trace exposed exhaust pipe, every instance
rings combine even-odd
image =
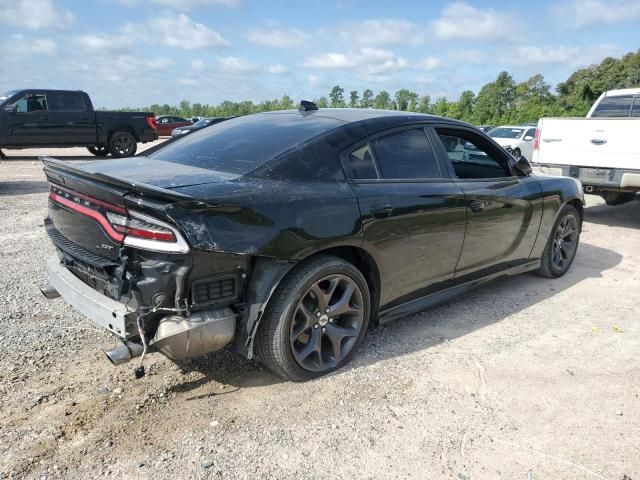
[[[141,356],[143,351],[143,345],[131,342],[124,342],[122,345],[104,352],[113,365],[120,365],[128,362],[134,358]]]
[[[60,295],[56,289],[51,285],[47,285],[45,286],[40,288],[41,293],[45,296],[45,298],[50,300],[53,299],[58,298],[61,296]]]

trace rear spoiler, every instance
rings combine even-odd
[[[90,174],[74,166],[70,162],[46,156],[38,156],[39,160],[43,163],[45,171],[55,173],[55,171],[63,171],[88,180],[97,180],[102,183],[122,189],[132,193],[143,194],[152,197],[160,198],[177,202],[202,203],[194,200],[193,197],[175,192],[171,190],[144,183],[135,183],[127,180],[98,173],[94,174]]]

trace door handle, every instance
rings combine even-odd
[[[608,142],[604,139],[596,139],[598,138],[590,140],[592,141],[590,142],[595,145],[602,145]]]
[[[392,206],[388,204],[383,204],[385,205],[380,205],[372,207],[371,210],[372,215],[376,218],[385,218],[390,216],[393,210]]]
[[[474,200],[469,203],[469,206],[472,211],[472,212],[477,213],[481,212],[484,208],[485,204],[485,202],[478,200]]]

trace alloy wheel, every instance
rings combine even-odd
[[[579,232],[578,221],[574,215],[568,215],[562,219],[557,227],[554,236],[552,250],[552,261],[555,268],[560,271],[566,269],[571,262],[576,252]]]
[[[332,369],[354,349],[363,325],[365,312],[362,293],[356,282],[348,276],[340,274],[334,274],[325,277],[313,284],[302,297],[295,309],[290,328],[290,344],[293,357],[300,366],[308,371],[319,372]]]
[[[124,156],[130,154],[133,150],[134,143],[130,137],[126,135],[118,135],[114,140],[113,144],[115,149],[119,155]]]

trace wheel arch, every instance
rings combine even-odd
[[[124,132],[129,133],[135,138],[136,142],[140,142],[140,135],[136,132],[134,128],[129,125],[125,124],[119,124],[114,126],[110,127],[107,133],[107,146],[113,134],[120,132]]]
[[[354,265],[364,276],[370,291],[371,301],[371,316],[369,325],[378,325],[378,312],[381,284],[379,269],[373,257],[361,247],[350,245],[344,246],[334,246],[316,251],[303,258],[293,261],[264,257],[255,257],[252,262],[252,273],[246,293],[244,310],[242,315],[241,324],[237,332],[236,348],[239,353],[250,359],[254,357],[254,342],[260,323],[261,318],[269,303],[276,289],[290,272],[296,264],[306,261],[320,255],[330,255],[338,257]]]

